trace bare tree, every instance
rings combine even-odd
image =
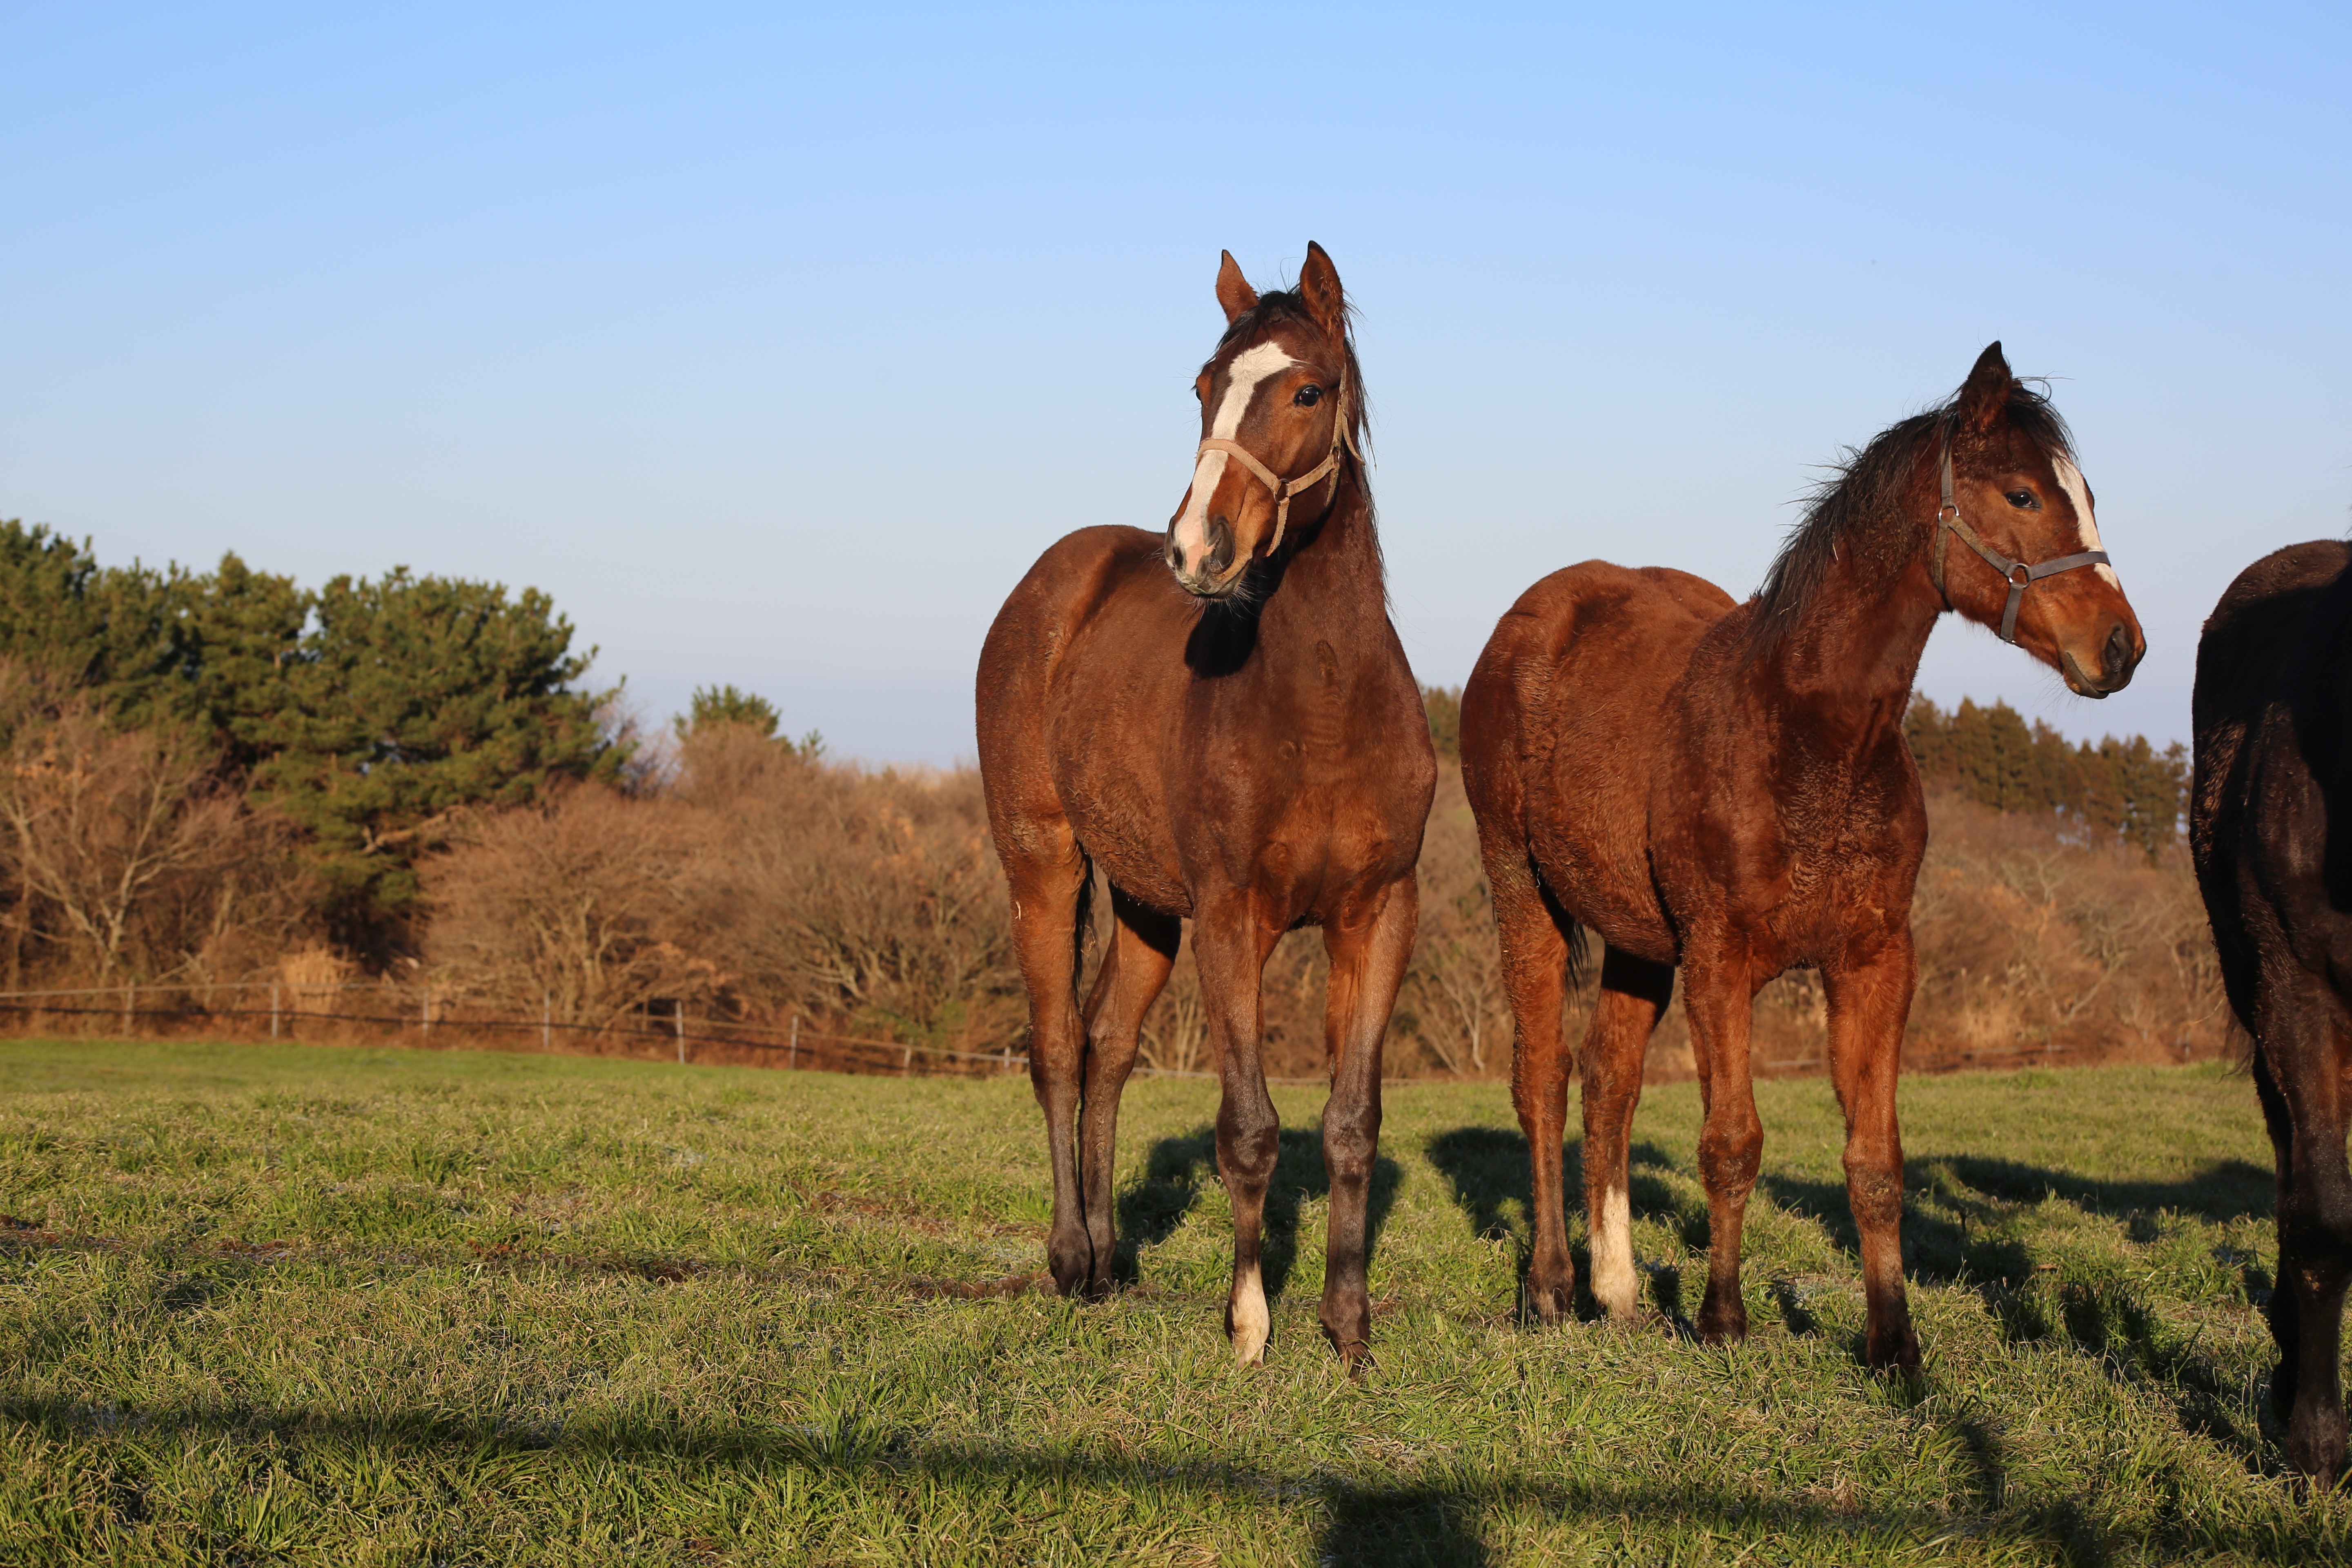
[[[36,910],[50,917],[84,971],[103,984],[126,967],[142,914],[173,892],[204,894],[184,885],[217,879],[243,849],[240,803],[216,778],[217,756],[182,727],[164,726],[119,731],[79,700],[69,700],[45,712],[30,703],[18,706],[0,764],[0,830],[20,891],[20,919],[29,930]]]

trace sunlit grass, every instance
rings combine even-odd
[[[1749,1226],[1749,1344],[1712,1351],[1675,1333],[1704,1285],[1706,1235],[1691,1086],[1654,1089],[1635,1130],[1636,1244],[1657,1326],[1532,1333],[1518,1321],[1528,1157],[1500,1085],[1391,1088],[1377,1190],[1376,1366],[1360,1384],[1342,1375],[1314,1329],[1323,1207],[1314,1090],[1277,1092],[1287,1131],[1271,1212],[1276,1338],[1264,1369],[1232,1367],[1218,1328],[1228,1239],[1202,1083],[1139,1081],[1122,1111],[1122,1216],[1134,1286],[1109,1305],[1082,1309],[1019,1287],[1040,1268],[1048,1203],[1041,1126],[1024,1081],[907,1081],[516,1056],[231,1047],[6,1043],[0,1063],[0,1562],[1155,1562],[2303,1561],[2345,1554],[2352,1511],[2293,1496],[2263,1406],[2270,1352],[2256,1305],[2271,1283],[2268,1155],[2248,1084],[2213,1068],[2051,1072],[1906,1081],[1907,1240],[1928,1374],[1916,1386],[1871,1376],[1857,1363],[1862,1307],[1840,1173],[1841,1122],[1822,1084],[1763,1084],[1766,1172]]]

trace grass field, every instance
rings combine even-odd
[[[2299,1501],[2281,1475],[2266,1395],[2270,1174],[2250,1085],[2213,1067],[1910,1079],[1902,1091],[1911,1190],[1905,1231],[1928,1371],[1916,1385],[1866,1374],[1834,1101],[1816,1081],[1760,1085],[1769,1146],[1748,1237],[1749,1344],[1709,1350],[1677,1329],[1704,1286],[1705,1211],[1694,1172],[1695,1089],[1654,1089],[1637,1122],[1633,1202],[1655,1327],[1528,1332],[1517,1319],[1528,1162],[1502,1086],[1392,1088],[1375,1197],[1376,1366],[1351,1384],[1315,1331],[1323,1202],[1315,1090],[1277,1091],[1287,1130],[1269,1219],[1276,1339],[1263,1369],[1232,1366],[1219,1328],[1229,1233],[1202,1082],[1139,1081],[1125,1102],[1120,1210],[1133,1288],[1088,1309],[1031,1290],[1048,1212],[1041,1125],[1023,1081],[904,1081],[519,1056],[185,1045],[6,1042],[0,1057],[0,1561],[400,1563],[1198,1562],[1256,1563],[2314,1561],[2352,1551],[2352,1507]]]

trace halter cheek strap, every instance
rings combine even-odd
[[[1939,594],[1951,605],[1945,584],[1944,558],[1947,533],[1956,534],[1998,572],[2010,586],[1998,636],[2005,642],[2016,645],[2015,626],[2026,589],[2035,581],[2074,569],[2109,563],[2109,554],[2102,550],[2086,551],[2032,564],[2011,559],[1990,547],[1960,516],[1955,498],[1949,427],[1944,435],[1940,460],[1941,496],[1935,544],[1931,556],[1930,576]]]
[[[1337,392],[1332,446],[1324,459],[1308,472],[1287,481],[1282,479],[1237,441],[1217,437],[1205,437],[1196,449],[1196,459],[1212,450],[1223,452],[1238,459],[1245,468],[1269,489],[1276,504],[1276,525],[1266,552],[1269,557],[1279,548],[1286,530],[1287,511],[1291,500],[1328,479],[1332,483],[1335,497],[1343,450],[1353,452],[1361,460],[1349,425],[1349,402],[1348,383],[1343,375]]]

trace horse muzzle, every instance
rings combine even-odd
[[[1201,543],[1188,553],[1176,527],[1171,525],[1162,554],[1179,584],[1187,593],[1204,600],[1220,600],[1232,596],[1245,573],[1246,562],[1237,563],[1235,535],[1229,519],[1215,514],[1207,521]]]
[[[2121,618],[2111,620],[2105,637],[2092,649],[2083,650],[2095,666],[2095,674],[2073,647],[2061,649],[2061,673],[2071,691],[2097,700],[2126,687],[2146,650],[2145,638]]]

